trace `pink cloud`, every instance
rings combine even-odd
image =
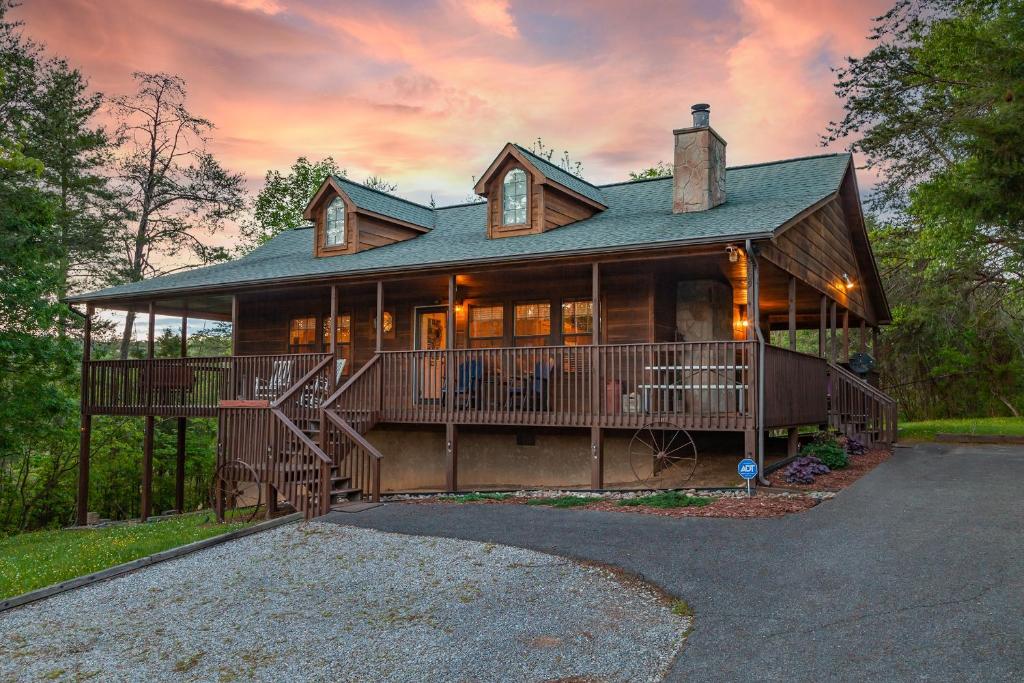
[[[689,104],[703,100],[712,103],[712,125],[727,138],[730,164],[817,153],[818,136],[841,109],[832,92],[829,66],[866,49],[870,18],[882,12],[888,0],[866,2],[737,0],[738,4],[578,2],[436,0],[432,3],[342,5],[311,0],[153,0],[144,4],[128,0],[30,2],[15,11],[30,34],[80,66],[103,92],[120,93],[131,88],[131,70],[169,70],[188,79],[192,109],[215,121],[214,150],[226,165],[247,175],[255,189],[267,168],[286,168],[300,153],[315,158],[332,155],[356,178],[378,173],[399,184],[401,192],[418,199],[462,200],[472,182],[506,140],[529,143],[536,138],[583,161],[586,176],[598,182],[623,180],[631,169],[671,158],[671,130],[689,122]]]

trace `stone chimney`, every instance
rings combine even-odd
[[[673,131],[675,137],[674,150],[673,213],[680,213],[706,210],[722,204],[726,198],[726,143],[710,126],[710,108],[708,104],[694,104],[692,108],[693,126]]]

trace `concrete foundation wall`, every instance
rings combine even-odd
[[[590,488],[590,437],[588,429],[525,429],[460,426],[458,440],[458,482],[460,490],[539,488]],[[381,468],[382,491],[444,491],[446,467],[444,426],[380,426],[368,433],[368,438],[384,455]],[[735,468],[743,453],[743,433],[694,433],[698,454],[697,468],[688,486],[733,486],[741,483]],[[629,462],[629,450],[633,430],[605,430],[605,482],[607,488],[633,488],[639,486]]]

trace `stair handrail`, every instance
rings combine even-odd
[[[322,402],[321,406],[325,409],[329,406],[334,404],[349,387],[353,384],[363,375],[371,369],[380,359],[380,353],[376,354],[358,370],[343,384],[332,394]]]
[[[279,408],[301,388],[305,386],[308,382],[324,369],[332,360],[332,356],[326,355],[321,361],[283,393],[270,403],[270,408]]]
[[[856,382],[858,387],[866,393],[870,394],[878,400],[888,404],[895,404],[896,400],[884,392],[869,383],[854,373],[835,363],[829,362],[829,368],[836,371],[846,379]]]
[[[370,499],[375,502],[380,501],[380,463],[383,458],[383,454],[333,408],[342,396],[374,367],[380,362],[381,354],[377,353],[357,371],[340,387],[320,404],[321,426],[321,439],[326,445],[328,437],[328,425],[335,427],[358,449],[371,456],[369,463],[370,467],[369,491]],[[374,406],[374,410],[379,410],[379,406]]]

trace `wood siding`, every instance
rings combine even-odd
[[[764,258],[795,276],[804,282],[871,324],[875,324],[876,316],[865,294],[865,281],[856,257],[847,220],[838,199],[833,199],[762,246]],[[843,273],[848,274],[854,285],[849,291],[844,285]]]

